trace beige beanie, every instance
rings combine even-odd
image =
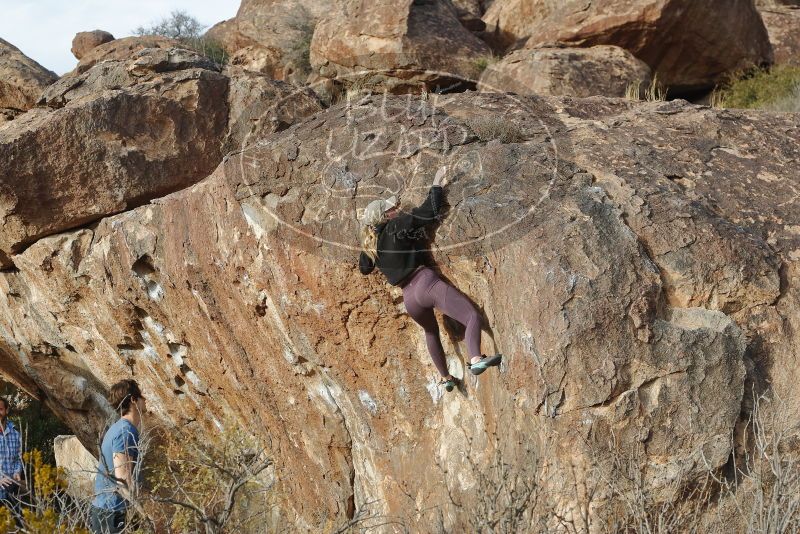
[[[397,197],[393,195],[387,199],[374,200],[367,205],[361,218],[361,224],[365,226],[374,226],[380,223],[383,219],[384,213],[397,205]]]

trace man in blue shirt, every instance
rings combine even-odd
[[[139,452],[139,431],[143,415],[146,409],[145,400],[135,380],[122,380],[112,386],[108,401],[116,410],[120,417],[106,432],[102,441],[101,451],[95,483],[95,497],[92,504],[91,517],[91,529],[94,534],[118,534],[124,530],[126,521],[126,511],[136,487],[136,469]]]
[[[7,419],[10,409],[10,404],[6,398],[0,397],[0,505],[8,507],[16,516],[18,511],[18,502],[17,497],[22,479],[23,466],[21,456],[21,438],[20,434],[11,421]]]

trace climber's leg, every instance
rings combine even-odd
[[[441,343],[438,324],[432,308],[425,306],[425,301],[421,302],[417,295],[427,293],[428,282],[430,281],[430,274],[422,272],[417,274],[403,289],[405,307],[409,315],[424,329],[427,348],[436,367],[442,377],[449,377],[444,350]]]
[[[437,277],[437,281],[431,286],[430,293],[435,307],[448,316],[465,326],[465,338],[468,354],[471,360],[481,359],[481,340],[482,318],[479,311],[464,294]]]

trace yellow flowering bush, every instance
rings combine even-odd
[[[15,528],[15,523],[12,515],[9,509],[5,507],[0,507],[0,534],[6,534],[13,531]]]
[[[48,508],[40,513],[38,513],[32,509],[24,509],[22,513],[24,522],[26,526],[25,532],[32,534],[90,534],[88,530],[83,528],[78,528],[60,521],[59,514],[52,508]]]
[[[23,532],[31,534],[89,534],[88,530],[80,526],[82,519],[74,514],[65,513],[65,493],[67,486],[66,474],[63,469],[55,467],[45,462],[41,451],[36,449],[23,453],[23,460],[26,465],[29,478],[28,485],[30,492],[25,498],[21,513],[23,526]],[[0,507],[0,533],[15,532],[17,528],[11,515],[7,509]]]
[[[66,490],[67,486],[66,474],[62,468],[57,468],[43,461],[42,451],[35,449],[23,454],[23,461],[32,467],[33,479],[34,500],[39,501],[45,500],[51,498],[56,492]]]

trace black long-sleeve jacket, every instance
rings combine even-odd
[[[365,275],[370,274],[376,266],[384,274],[391,285],[398,285],[419,266],[425,264],[428,239],[424,228],[434,222],[440,213],[443,197],[443,190],[441,186],[432,186],[425,201],[420,206],[377,226],[376,231],[378,235],[377,248],[377,260],[374,264],[368,255],[362,252],[359,259],[360,272]]]

